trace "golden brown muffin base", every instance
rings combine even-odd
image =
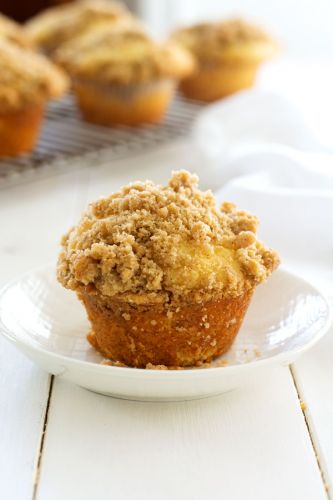
[[[146,367],[146,364],[172,366],[192,366],[201,362],[208,362],[227,351],[232,344],[239,330],[250,301],[252,294],[252,290],[238,297],[230,298],[223,298],[199,304],[185,304],[173,310],[167,309],[162,305],[138,306],[134,307],[116,299],[108,299],[107,305],[97,296],[82,291],[79,295],[85,306],[93,330],[88,336],[89,343],[106,357],[133,367]]]
[[[102,86],[83,83],[79,82],[74,83],[74,91],[84,119],[87,121],[103,125],[123,125],[136,126],[145,123],[156,123],[160,122],[164,115],[173,96],[175,84],[171,81],[162,81],[155,83],[125,86]]]
[[[21,111],[2,113],[0,113],[0,157],[10,157],[31,151],[34,147],[37,141],[41,124],[43,119],[44,111],[44,104],[40,104],[40,105],[27,108]]]
[[[209,102],[217,100],[241,90],[253,86],[257,71],[258,63],[246,63],[238,62],[236,63],[225,63],[218,66],[206,67],[201,67],[199,71],[192,76],[183,80],[180,85],[182,92],[189,98]]]

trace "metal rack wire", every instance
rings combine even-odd
[[[116,159],[128,157],[143,150],[151,149],[181,137],[186,136],[194,119],[202,107],[200,103],[189,101],[177,96],[170,108],[163,122],[158,125],[149,125],[138,128],[123,127],[109,128],[87,123],[81,120],[72,96],[68,95],[62,101],[51,103],[47,111],[46,117],[38,145],[32,153],[13,158],[0,161],[0,187],[11,185],[58,174],[70,168],[78,168],[104,160],[111,161]]]

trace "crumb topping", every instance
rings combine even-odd
[[[106,0],[83,0],[56,6],[45,10],[26,23],[26,31],[36,44],[50,54],[63,43],[76,37],[93,28],[97,28],[106,23],[113,25],[120,24],[127,21],[134,21],[133,17],[123,4]]]
[[[167,186],[161,187],[149,181],[129,184],[116,193],[92,203],[77,226],[71,229],[62,239],[62,251],[59,257],[57,274],[59,280],[66,288],[100,294],[104,298],[116,297],[134,304],[157,302],[173,304],[185,300],[199,302],[219,296],[236,296],[264,281],[279,263],[278,255],[256,239],[256,232],[258,221],[256,217],[230,203],[224,203],[219,209],[211,192],[198,190],[198,177],[185,171],[174,172]]]
[[[1,112],[14,111],[46,100],[47,99],[60,96],[67,90],[68,84],[67,78],[62,71],[42,56],[27,49],[23,49],[3,40],[0,40],[0,106]]]
[[[183,370],[200,369],[222,367],[226,367],[229,363],[227,359],[220,359],[213,362],[199,362],[192,366],[177,366],[155,365],[149,362],[144,369],[153,370]],[[106,366],[123,367],[136,369],[118,361],[113,361],[109,359],[102,359],[101,364]]]
[[[222,21],[201,23],[185,28],[179,29],[174,33],[173,38],[184,46],[198,57],[201,61],[214,60],[218,60],[229,55],[234,57],[238,54],[233,51],[238,50],[246,51],[247,56],[271,55],[269,54],[276,50],[276,45],[268,34],[260,27],[254,24],[245,21],[241,19],[236,18]]]
[[[24,31],[23,27],[18,24],[0,13],[0,40],[4,39],[22,47],[31,47],[31,42],[28,36]]]
[[[98,82],[122,84],[140,83],[158,79],[172,77],[181,78],[188,75],[194,70],[195,64],[193,57],[189,52],[177,44],[172,42],[161,44],[154,42],[150,37],[137,27],[122,28],[117,30],[107,25],[97,29],[92,30],[62,46],[55,54],[56,61],[66,69],[74,78],[92,80]]]

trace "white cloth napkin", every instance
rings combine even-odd
[[[197,120],[192,131],[192,149],[197,159],[195,167],[201,177],[212,179],[218,200],[230,200],[255,213],[261,221],[260,238],[279,251],[284,263],[295,267],[304,274],[314,269],[327,279],[333,276],[333,154],[318,141],[295,106],[282,96],[261,91],[246,91],[207,107]]]

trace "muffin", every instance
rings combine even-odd
[[[22,26],[8,18],[0,13],[0,40],[4,39],[16,45],[23,47],[31,47],[32,43],[29,37],[25,32]]]
[[[0,39],[0,157],[15,156],[21,153],[30,151],[34,146],[37,139],[45,107],[48,99],[62,95],[67,90],[68,80],[61,70],[56,67],[42,56],[27,49],[22,48]]]
[[[105,0],[82,0],[67,4],[55,6],[45,10],[27,22],[25,28],[28,35],[43,52],[50,56],[63,44],[92,29],[97,28],[106,24],[110,26],[125,26],[139,23],[122,4]]]
[[[271,57],[277,50],[277,44],[259,27],[239,19],[233,19],[224,21],[199,24],[176,31],[172,38],[192,52],[196,59],[198,64],[197,72],[181,82],[181,90],[187,97],[204,101],[213,101],[238,91],[252,86],[259,66],[263,61]]]
[[[113,29],[108,26],[104,26],[98,29],[94,29],[60,48],[55,55],[55,60],[66,69],[72,78],[74,91],[83,116],[87,121],[104,125],[120,124],[133,126],[145,123],[155,123],[160,121],[164,114],[174,93],[174,89],[179,79],[190,74],[194,70],[195,64],[191,54],[174,43],[158,44],[141,31],[130,29]]]
[[[148,181],[129,184],[116,193],[92,203],[76,227],[72,228],[62,240],[62,250],[59,258],[57,272],[58,280],[64,287],[75,291],[85,307],[92,327],[88,338],[92,345],[108,359],[134,367],[157,365],[177,367],[191,366],[210,361],[229,349],[240,327],[256,286],[264,281],[279,264],[278,255],[256,239],[256,232],[258,221],[256,217],[230,203],[223,203],[219,209],[211,192],[202,192],[197,188],[198,178],[185,171],[174,172],[166,188]]]

